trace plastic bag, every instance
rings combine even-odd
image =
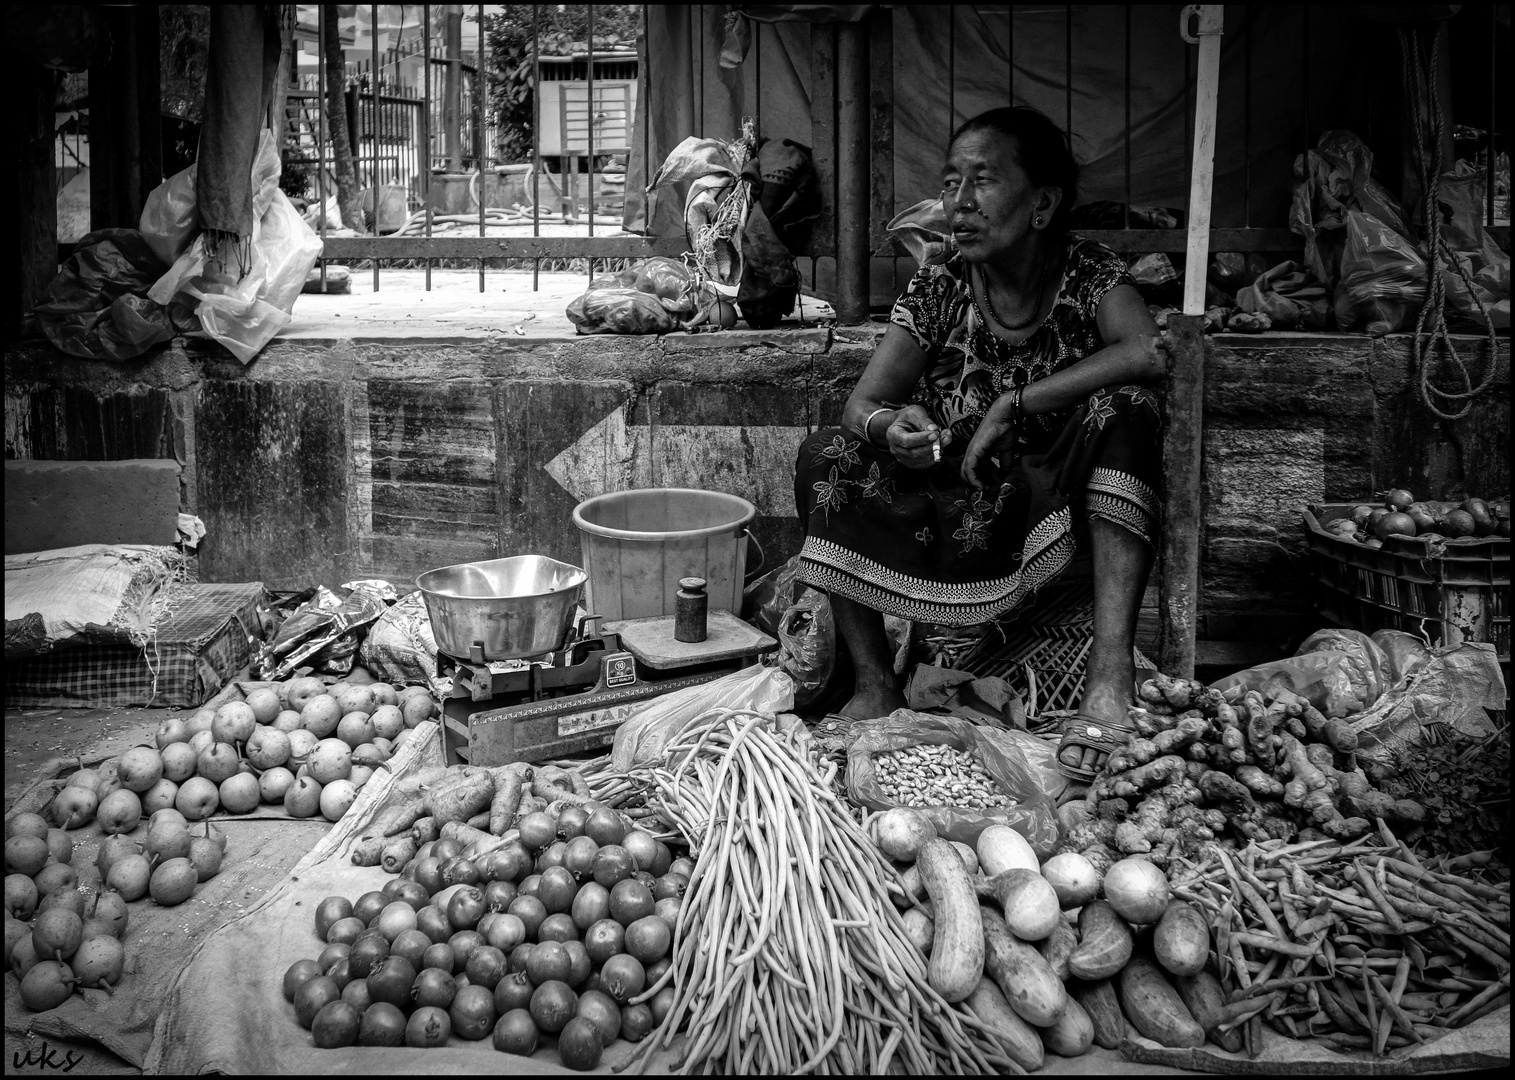
[[[936,263],[946,258],[954,248],[950,225],[940,196],[923,200],[895,216],[886,227],[886,231],[903,245],[921,266]]]
[[[192,165],[157,186],[149,195],[139,220],[139,228],[145,240],[163,264],[172,265],[187,249],[200,230],[196,194],[197,165]]]
[[[637,269],[634,288],[657,298],[665,309],[682,321],[692,318],[700,306],[700,294],[692,273],[681,261],[662,256],[646,259]]]
[[[1295,158],[1293,199],[1289,213],[1290,230],[1305,238],[1305,265],[1327,289],[1334,289],[1341,277],[1340,258],[1346,243],[1347,215],[1353,209],[1365,212],[1406,238],[1414,235],[1403,211],[1389,193],[1372,178],[1372,155],[1365,144],[1349,130],[1324,131],[1315,149]]]
[[[437,646],[423,595],[417,590],[408,594],[386,609],[369,629],[359,651],[360,662],[378,679],[398,685],[432,685],[436,675]]]
[[[1380,335],[1399,331],[1414,322],[1418,308],[1425,298],[1427,275],[1426,260],[1407,239],[1377,219],[1353,209],[1347,213],[1345,246],[1340,259],[1340,279],[1336,287],[1333,304],[1338,329],[1347,330],[1360,326],[1367,334]]]
[[[775,714],[793,709],[793,683],[785,673],[776,669],[753,665],[714,680],[669,693],[651,700],[616,707],[615,711],[625,711],[626,717],[616,730],[611,753],[612,765],[616,772],[626,772],[636,767],[661,763],[664,747],[693,721],[716,708],[745,709]]]
[[[920,745],[946,745],[972,754],[1006,795],[1017,801],[1012,805],[981,810],[961,807],[913,807],[932,821],[941,837],[973,846],[982,830],[995,823],[1010,826],[1023,836],[1042,859],[1050,855],[1059,840],[1054,803],[1043,786],[1042,767],[1033,765],[1017,740],[990,737],[1002,733],[953,717],[934,716],[900,708],[886,718],[858,723],[848,750],[847,787],[851,802],[878,812],[896,807],[878,784],[872,760],[875,754]]]
[[[813,589],[793,603],[780,618],[776,631],[780,644],[775,664],[787,673],[794,682],[795,707],[804,710],[821,697],[829,682],[836,663],[837,651],[836,631],[827,594]]]
[[[1319,330],[1324,328],[1328,309],[1328,293],[1312,274],[1293,261],[1286,261],[1275,266],[1256,278],[1254,283],[1239,290],[1236,299],[1237,305],[1243,312],[1268,315],[1273,329],[1296,330]]]
[[[1393,765],[1395,756],[1420,742],[1428,725],[1445,725],[1466,738],[1486,738],[1497,731],[1487,712],[1507,707],[1507,688],[1494,646],[1486,643],[1464,643],[1434,651],[1427,663],[1381,698],[1374,706],[1352,720],[1351,726],[1358,735],[1357,756],[1387,766]]]
[[[357,647],[357,630],[377,619],[386,610],[386,602],[380,590],[357,581],[344,598],[324,587],[318,587],[313,597],[302,605],[282,624],[272,640],[263,647],[253,669],[257,678],[275,681],[287,678],[300,666],[307,664],[331,674],[344,674],[350,670]],[[344,635],[350,638],[350,644],[332,648]]]
[[[743,602],[743,618],[767,634],[776,636],[780,620],[793,602],[800,584],[798,579],[799,557],[794,555],[782,565],[759,577],[745,588]]]
[[[1212,684],[1234,703],[1250,690],[1259,690],[1272,678],[1283,674],[1292,689],[1328,717],[1342,717],[1361,712],[1377,702],[1388,687],[1389,659],[1374,641],[1358,631],[1330,629],[1318,632],[1306,641],[1296,656],[1260,665],[1235,673]]]
[[[1388,665],[1389,686],[1396,686],[1406,678],[1423,668],[1432,659],[1432,651],[1424,639],[1402,631],[1385,629],[1376,631],[1371,635],[1372,639],[1384,652]]]
[[[306,223],[278,186],[279,158],[271,133],[264,131],[253,167],[254,225],[251,240],[251,264],[244,276],[234,258],[211,260],[202,232],[148,293],[161,304],[179,293],[199,300],[197,312],[203,331],[247,364],[289,321],[293,305],[322,249],[321,239]]]
[[[665,334],[677,328],[677,320],[656,297],[632,287],[596,288],[592,287],[569,304],[565,312],[579,334],[613,333],[620,334]]]
[[[44,301],[33,309],[42,332],[54,347],[70,355],[89,359],[126,360],[137,358],[153,346],[195,327],[193,318],[184,306],[159,303],[145,295],[163,265],[139,231],[128,229],[102,229],[85,236],[49,286]]]
[[[1452,258],[1458,262],[1472,284],[1471,291],[1456,268],[1448,266],[1441,270],[1448,306],[1480,324],[1490,318],[1495,329],[1508,329],[1510,325],[1511,261],[1488,234],[1483,225],[1484,195],[1484,173],[1471,162],[1459,159],[1454,169],[1441,175],[1438,202],[1448,221],[1443,233]]]

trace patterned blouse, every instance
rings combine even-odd
[[[1102,298],[1118,284],[1134,284],[1122,259],[1103,245],[1070,234],[1062,279],[1053,309],[1035,332],[1022,343],[1012,344],[995,337],[984,324],[974,300],[969,266],[957,254],[944,263],[919,269],[892,310],[890,322],[906,329],[926,353],[930,364],[912,395],[952,437],[950,445],[964,449],[995,398],[1016,384],[1016,372],[1023,372],[1026,383],[1035,381],[1075,363],[1104,346],[1095,318]],[[1049,436],[1062,429],[1073,413],[1029,416],[1027,426]]]

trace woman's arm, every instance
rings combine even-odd
[[[1096,313],[1097,326],[1106,346],[1064,369],[1027,385],[1022,396],[1022,414],[1033,415],[1059,411],[1080,403],[1101,388],[1133,383],[1140,384],[1155,382],[1166,374],[1165,343],[1160,337],[1155,323],[1136,289],[1129,285],[1119,285],[1109,290],[1101,301]]]
[[[841,424],[875,446],[882,447],[887,444],[897,460],[908,467],[923,468],[933,464],[932,444],[937,439],[937,426],[920,406],[894,407],[906,399],[926,368],[928,361],[926,354],[902,326],[890,324],[844,407]]]

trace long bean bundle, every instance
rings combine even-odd
[[[649,802],[687,838],[699,854],[673,939],[673,964],[638,1000],[648,1000],[671,982],[674,1004],[656,1031],[640,1044],[628,1063],[645,1072],[657,1048],[668,1046],[681,1028],[689,1037],[677,1066],[681,1072],[798,1073],[1022,1073],[999,1042],[968,1011],[947,1004],[927,983],[925,958],[907,937],[901,916],[887,897],[893,872],[830,787],[835,764],[823,766],[801,725],[779,730],[770,716],[743,710],[717,710],[696,721],[668,746],[663,767],[651,770]]]

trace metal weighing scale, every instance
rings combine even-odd
[[[486,661],[482,641],[475,641],[465,657],[438,651],[437,671],[452,678],[452,690],[443,705],[444,748],[449,760],[485,766],[554,759],[611,745],[616,728],[653,698],[713,680],[750,664],[777,648],[778,642],[725,610],[708,612],[706,641],[692,644],[675,641],[673,615],[609,622],[595,632],[600,615],[582,615],[561,646],[518,667]]]

